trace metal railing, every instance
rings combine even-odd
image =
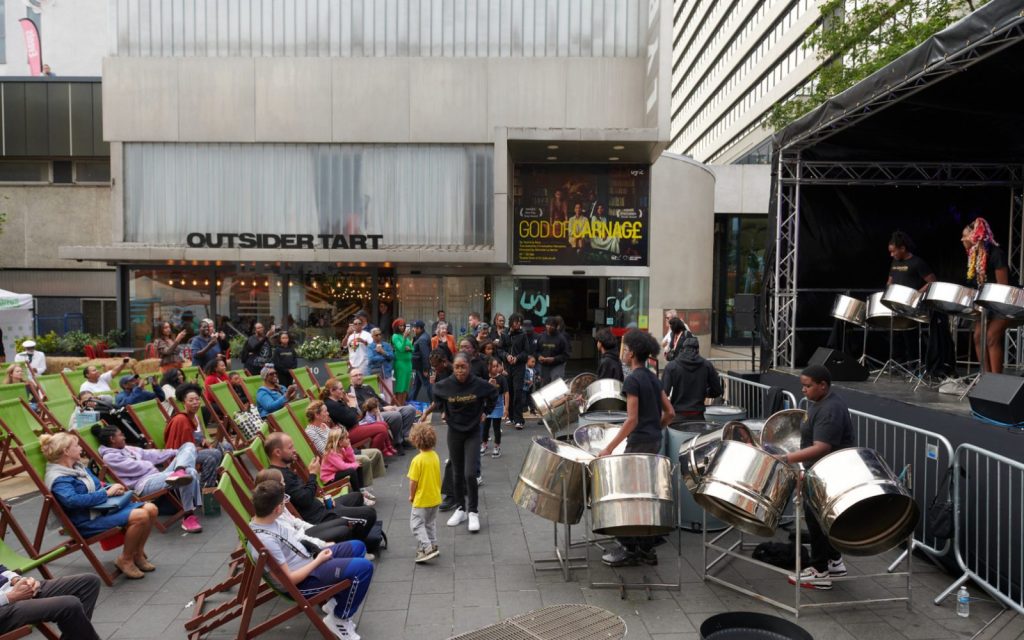
[[[744,408],[748,418],[767,418],[767,395],[771,386],[725,374],[720,374],[723,382],[724,396],[727,404]],[[783,395],[787,402],[789,408],[797,408],[797,403],[795,396],[789,390],[782,390]]]
[[[934,599],[937,604],[967,581],[972,580],[1005,605],[1024,615],[1024,543],[1021,536],[1024,531],[1024,464],[970,444],[960,444],[956,450],[953,471],[954,487],[955,557],[964,574]]]

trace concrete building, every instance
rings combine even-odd
[[[103,63],[103,134],[111,149],[112,185],[108,236],[101,242],[65,242],[59,257],[116,265],[122,318],[138,347],[151,337],[153,325],[215,316],[233,323],[274,321],[309,333],[344,334],[349,315],[362,306],[379,322],[399,316],[429,320],[442,308],[457,329],[465,325],[467,312],[521,312],[536,320],[560,313],[574,337],[577,357],[593,355],[592,331],[601,326],[641,326],[660,333],[666,309],[680,309],[706,341],[710,333],[714,176],[705,166],[665,151],[670,137],[671,4],[668,0],[583,2],[512,5],[481,0],[460,3],[313,0],[293,5],[206,2],[209,13],[148,11],[148,5],[111,3],[112,54]]]

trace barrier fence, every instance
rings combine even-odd
[[[1024,615],[1024,540],[1024,464],[1001,455],[967,444],[957,446],[953,470],[954,486],[955,558],[964,574],[934,599],[937,604],[967,581],[972,580],[1005,605]]]
[[[736,377],[726,374],[720,374],[723,382],[724,397],[727,404],[744,408],[748,419],[767,418],[770,411],[770,400],[768,396],[771,387],[764,384]],[[788,404],[788,408],[797,408],[797,403],[795,396],[789,390],[781,390],[781,394]]]

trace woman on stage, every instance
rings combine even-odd
[[[968,284],[980,290],[987,283],[1009,284],[1009,273],[1005,253],[996,241],[989,225],[984,218],[979,218],[963,229],[962,242],[968,256],[967,265]],[[1003,351],[1004,337],[1008,324],[1008,319],[996,317],[989,314],[987,320],[986,348],[984,362],[985,372],[1001,373],[1003,369]],[[975,325],[973,335],[976,352],[981,356],[981,338],[982,322],[978,321]]]

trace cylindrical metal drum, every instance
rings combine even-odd
[[[841,294],[836,296],[831,313],[832,317],[860,326],[865,326],[866,306],[864,301]]]
[[[995,316],[1008,319],[1015,319],[1024,318],[1024,289],[996,283],[986,283],[981,289],[976,298],[976,304],[991,311]]]
[[[746,411],[742,407],[726,405],[710,405],[705,407],[705,412],[704,417],[707,422],[723,425],[731,421],[743,421],[746,417]]]
[[[621,430],[621,424],[603,423],[597,423],[577,427],[574,432],[573,439],[577,447],[595,456],[601,452]],[[623,439],[613,451],[611,455],[618,455],[624,453],[627,441]]]
[[[583,393],[583,412],[598,411],[626,411],[626,399],[622,390],[623,382],[613,379],[598,379],[589,385]]]
[[[576,447],[546,436],[534,438],[525,458],[511,498],[517,505],[545,519],[560,523],[577,524],[582,517],[584,508],[584,485],[586,464],[593,460],[594,456]],[[562,495],[566,497],[566,509],[563,515]]]
[[[577,399],[572,396],[567,384],[563,380],[559,379],[546,385],[531,395],[536,411],[552,436],[557,436],[560,432],[566,431],[579,414],[579,405]]]
[[[978,294],[977,290],[957,284],[945,282],[933,282],[929,286],[921,303],[923,307],[932,309],[952,315],[969,315],[973,313],[975,300]]]
[[[571,393],[576,396],[585,397],[585,391],[588,386],[598,379],[595,373],[586,372],[577,375],[569,382],[568,386]]]
[[[766,421],[761,433],[761,447],[769,452],[777,455],[785,453],[791,453],[801,449],[801,425],[806,420],[807,412],[800,409],[789,409],[772,414]]]
[[[757,446],[758,442],[749,428],[741,422],[731,421],[721,428],[716,429],[717,425],[710,423],[684,423],[693,425],[706,424],[708,428],[700,430],[700,434],[693,438],[683,442],[677,450],[680,474],[687,489],[692,492],[698,487],[707,469],[718,450],[723,440],[733,440]]]
[[[919,290],[902,285],[892,284],[887,287],[881,299],[881,303],[899,315],[922,322],[927,321],[927,313],[920,309],[919,305],[923,295]]]
[[[822,458],[807,471],[805,485],[809,501],[824,532],[835,549],[853,555],[873,555],[889,549],[905,539],[914,531],[919,519],[919,508],[913,497],[876,451],[864,448],[847,448],[832,453]]]
[[[678,519],[680,528],[697,532],[701,531],[703,526],[703,509],[694,501],[690,491],[680,488],[681,479],[680,474],[683,464],[680,458],[680,465],[673,467],[672,476],[673,485],[676,489]],[[665,455],[671,458],[678,457],[687,443],[697,437],[722,430],[716,425],[704,422],[685,422],[687,423],[671,424],[666,430],[666,448]],[[715,531],[723,529],[725,525],[710,515],[707,520],[708,531]]]
[[[627,419],[627,413],[624,411],[594,411],[582,414],[578,417],[577,422],[579,426],[584,426],[592,424],[600,424],[611,423],[621,425]]]
[[[594,533],[621,536],[648,536],[663,535],[676,529],[675,504],[671,476],[671,461],[664,456],[649,454],[625,454],[594,459],[588,466],[591,475],[590,486],[590,500]]]
[[[695,501],[710,513],[741,530],[758,536],[772,536],[796,483],[796,473],[788,464],[756,447],[742,442],[724,440],[709,465],[701,483],[694,492]]]
[[[882,298],[886,292],[877,292],[868,297],[867,304],[867,310],[866,321],[869,325],[882,328],[889,328],[890,326],[895,330],[907,330],[916,326],[918,322],[908,317],[903,317],[896,314],[887,306],[882,303]]]

